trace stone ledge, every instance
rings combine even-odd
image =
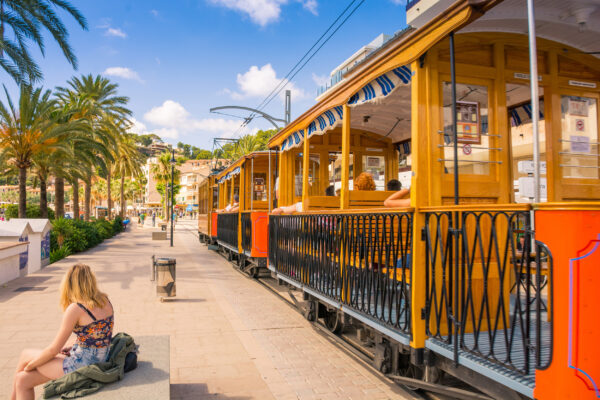
[[[135,370],[126,373],[123,380],[105,385],[100,391],[82,398],[89,400],[159,400],[170,399],[170,338],[167,334],[159,336],[134,336],[135,343],[139,345],[138,366]],[[59,399],[56,395],[53,399]]]

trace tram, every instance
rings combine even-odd
[[[538,96],[531,95],[527,8],[524,0],[409,1],[406,8],[414,23],[346,72],[342,80],[319,97],[317,103],[269,140],[276,172],[268,173],[270,189],[278,176],[277,206],[295,206],[296,213],[268,215],[268,267],[272,275],[303,292],[307,319],[320,320],[333,332],[355,331],[357,340],[372,350],[375,367],[409,387],[432,387],[450,375],[497,399],[600,399],[600,324],[596,323],[594,306],[600,303],[600,141],[598,124],[600,92],[600,8],[595,2],[536,0]],[[252,205],[255,173],[248,175],[250,155],[235,162],[217,177],[218,207],[222,209],[241,193],[239,213],[218,213],[217,241],[229,256],[247,261],[242,214],[256,210],[266,217],[274,206],[274,199]],[[386,200],[399,189],[387,190],[395,179],[409,192],[405,208],[385,208]],[[367,172],[369,185],[360,183]]]
[[[216,220],[216,229],[213,228],[213,234],[216,230],[216,239],[220,249],[230,260],[237,261],[239,268],[253,276],[258,276],[261,269],[267,269],[268,242],[268,227],[269,213],[272,209],[275,199],[274,190],[276,171],[276,154],[270,151],[260,151],[245,155],[215,176],[218,209],[213,211],[213,225]],[[228,211],[233,205],[238,210]]]
[[[272,138],[268,147],[279,151],[280,204],[287,206],[298,204],[302,212],[269,216],[269,267],[274,275],[305,292],[308,319],[323,319],[329,328],[339,331],[346,325],[358,326],[359,340],[374,342],[375,366],[402,382],[419,387],[418,381],[435,383],[445,374],[459,378],[494,398],[584,399],[600,398],[600,326],[594,316],[594,305],[600,304],[600,250],[600,168],[598,114],[600,91],[600,7],[583,2],[539,0],[534,3],[538,14],[537,60],[539,76],[538,116],[533,113],[530,79],[526,2],[519,0],[458,0],[419,26],[404,30],[344,75],[344,80],[323,94],[316,104]],[[387,182],[400,177],[410,189],[410,207],[384,208]],[[539,132],[541,176],[534,178],[534,130]],[[375,183],[368,191],[356,186],[362,172],[369,172]],[[410,0],[407,8],[427,6]],[[330,185],[339,195],[324,195]],[[541,182],[538,194],[533,183]]]
[[[213,172],[199,184],[198,191],[199,204],[198,215],[198,233],[200,242],[210,245],[214,245],[217,243],[216,220],[216,211],[218,208],[218,187],[216,183],[216,176],[219,172]]]

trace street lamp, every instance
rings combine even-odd
[[[170,247],[173,247],[173,243],[174,221],[173,215],[174,203],[174,170],[176,162],[174,154],[174,149],[172,149],[172,157],[170,161],[171,167],[171,200],[170,215],[169,217],[171,221]]]

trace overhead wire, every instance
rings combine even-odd
[[[266,107],[272,100],[278,96],[281,92],[290,82],[319,51],[347,21],[357,10],[364,2],[366,0],[361,0],[356,6],[331,33],[320,45],[319,44],[338,22],[358,0],[352,0],[348,5],[336,18],[325,31],[305,53],[283,78],[279,82],[275,87],[256,108],[256,109],[260,111]],[[242,128],[247,125],[256,117],[256,113],[252,112],[249,116],[244,119],[234,134],[234,136],[238,135]],[[319,45],[319,46],[313,53],[312,51]]]

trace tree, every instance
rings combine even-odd
[[[0,66],[19,84],[37,82],[42,78],[42,74],[38,66],[32,58],[28,48],[28,41],[34,42],[44,56],[45,46],[42,29],[49,31],[68,61],[76,70],[77,60],[67,40],[68,36],[68,31],[56,12],[57,9],[68,12],[83,29],[87,29],[87,22],[81,13],[66,0],[0,0]]]
[[[172,155],[171,153],[167,151],[160,155],[157,159],[157,163],[152,165],[151,171],[157,183],[157,191],[159,184],[166,185],[170,185],[171,179],[171,166],[170,162]],[[167,208],[168,202],[168,191],[163,191],[166,193],[160,193],[164,195],[164,200],[163,204],[165,213],[163,214],[167,216],[167,220],[170,219]],[[173,176],[175,185],[179,184],[180,175],[180,171],[175,167]],[[180,158],[176,163],[180,164],[183,162]]]
[[[7,106],[0,102],[0,151],[3,158],[10,159],[12,164],[19,170],[19,217],[24,218],[26,211],[26,189],[27,171],[31,166],[35,154],[52,152],[66,144],[60,139],[79,128],[73,123],[59,124],[57,120],[58,114],[56,101],[51,98],[51,91],[44,91],[40,88],[35,89],[27,85],[21,85],[19,102],[16,108],[6,89]]]
[[[133,140],[130,136],[122,135],[119,144],[117,148],[118,152],[115,162],[115,171],[116,175],[120,176],[120,217],[124,219],[124,213],[126,208],[125,177],[140,176],[142,173],[141,169],[142,155],[138,150]]]
[[[199,150],[194,158],[195,159],[199,160],[200,159],[212,159],[213,157],[213,153],[210,151],[202,149],[197,149]]]
[[[102,172],[109,182],[111,178],[111,165],[117,154],[118,139],[131,124],[127,117],[131,116],[131,111],[126,107],[129,98],[117,94],[118,85],[99,75],[94,77],[91,74],[73,78],[67,82],[68,86],[64,88],[57,88],[58,97],[62,103],[67,104],[73,103],[79,111],[77,117],[86,119],[89,125],[87,132],[87,140],[102,146],[103,151],[99,152],[94,159],[95,172]],[[86,221],[90,217],[92,174],[88,174],[84,180],[85,186],[84,213]],[[109,189],[108,198],[109,218],[112,205],[112,200]]]

